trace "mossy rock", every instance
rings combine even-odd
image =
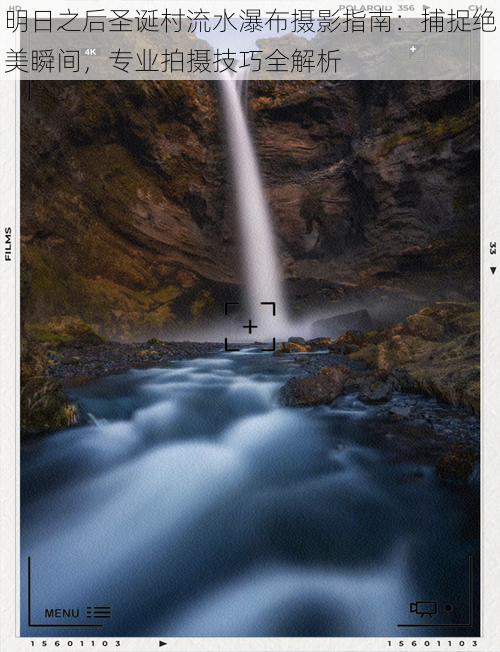
[[[360,361],[364,362],[369,366],[373,368],[378,368],[379,352],[379,347],[375,344],[367,344],[355,352],[350,353],[348,356],[351,361]]]
[[[191,305],[190,310],[194,320],[198,320],[205,316],[206,314],[214,311],[215,307],[215,301],[211,294],[210,290],[202,290],[196,298]]]
[[[343,390],[344,385],[349,376],[350,372],[346,367],[341,365],[336,367],[322,367],[317,375],[304,378],[299,378],[295,377],[290,379],[281,390],[280,397],[283,404],[291,407],[300,406],[310,406],[327,404],[331,404],[334,400]]]
[[[324,349],[332,347],[333,343],[330,338],[326,337],[319,337],[303,342],[294,342],[297,343],[304,344],[309,346],[316,350]],[[294,340],[289,340],[289,342]]]
[[[31,329],[33,337],[42,342],[48,343],[55,347],[79,343],[93,345],[99,345],[108,342],[105,338],[97,334],[90,325],[82,321],[79,317],[69,316],[65,316],[60,318],[55,318],[42,325],[33,325]]]
[[[287,342],[285,343],[281,343],[279,349],[280,352],[285,353],[308,352],[312,351],[310,345],[304,345],[294,342]]]
[[[377,339],[379,336],[379,331],[370,331],[363,336],[363,341],[365,344],[368,343],[377,343]]]
[[[479,458],[479,453],[472,445],[465,443],[455,443],[441,456],[436,465],[436,470],[441,479],[448,484],[455,485],[465,485],[471,476],[475,465]]]
[[[351,331],[347,331],[336,339],[334,343],[335,345],[344,344],[351,345],[359,347],[363,345],[363,338],[362,334]]]
[[[76,406],[68,400],[63,391],[61,384],[46,378],[32,378],[26,382],[21,392],[21,434],[23,438],[34,435],[46,433],[76,424],[78,420],[78,411]]]
[[[412,335],[425,340],[435,341],[439,341],[443,339],[445,335],[445,329],[444,325],[433,320],[430,316],[424,315],[419,313],[408,317],[403,323],[406,330]]]
[[[461,371],[456,374],[455,383],[459,389],[464,390],[468,387],[471,382],[475,382],[480,380],[480,370],[479,365],[461,370]]]
[[[437,303],[422,310],[417,314],[429,317],[434,321],[441,324],[447,323],[462,315],[475,312],[479,314],[480,307],[478,303],[443,302],[437,302]]]
[[[392,398],[393,390],[390,385],[378,380],[360,393],[359,400],[367,404],[373,405],[387,402]]]
[[[447,325],[448,332],[455,334],[463,334],[476,332],[480,332],[480,322],[481,318],[480,311],[476,310],[459,316],[452,320]]]
[[[147,344],[151,346],[158,346],[160,347],[165,346],[165,343],[153,337],[148,340],[147,339]]]
[[[413,134],[405,135],[399,133],[395,133],[388,136],[383,142],[380,148],[378,155],[381,159],[389,154],[398,146],[407,144],[416,140],[417,136]]]
[[[404,366],[414,361],[414,359],[426,354],[432,349],[433,343],[418,337],[410,335],[394,335],[384,342],[378,344],[379,353],[378,360],[378,364],[380,368],[388,370],[395,366]]]
[[[479,122],[480,116],[480,103],[475,103],[469,107],[459,115],[450,115],[446,114],[438,120],[434,122],[425,121],[425,132],[427,140],[433,145],[438,145],[447,139],[456,136],[473,125]]]
[[[423,361],[418,365],[409,366],[411,375],[418,383],[422,391],[427,394],[451,404],[468,408],[479,414],[480,410],[480,383],[478,367],[470,369],[466,361],[460,359],[447,365],[443,365],[438,363],[434,366],[430,365]]]
[[[403,322],[363,336],[360,350],[350,354],[349,358],[354,361],[362,361],[375,368],[389,370],[395,367],[403,367],[418,384],[422,392],[457,406],[465,407],[479,414],[480,408],[480,312],[478,303],[441,302],[425,308],[415,315],[410,316]]]

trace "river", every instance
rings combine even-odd
[[[121,375],[109,376],[71,389],[72,396],[90,416],[91,424],[57,432],[24,449],[22,456],[21,559],[22,635],[27,636],[399,636],[468,636],[478,634],[478,541],[469,524],[477,521],[478,487],[454,490],[441,486],[432,465],[413,459],[396,460],[374,443],[373,435],[381,425],[375,409],[346,396],[333,405],[311,408],[283,408],[277,400],[279,388],[297,371],[292,364],[248,347],[237,353],[221,352],[210,358],[178,361],[165,368],[133,369]],[[410,603],[419,603],[414,609],[432,611],[429,602],[436,602],[434,615],[411,613]],[[95,607],[109,607],[110,618],[97,618]],[[429,624],[468,625],[472,614],[473,626],[430,628]],[[55,617],[57,608],[73,610],[71,616]],[[38,629],[28,626],[28,606],[32,624],[55,625]],[[30,560],[30,601],[28,605],[28,556]],[[471,584],[469,568],[470,557],[475,565]],[[426,627],[401,628],[402,623]]]

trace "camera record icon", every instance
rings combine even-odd
[[[425,48],[425,44],[410,44],[408,52],[409,60],[425,60],[426,58]]]
[[[410,612],[413,613],[419,614],[421,619],[424,615],[428,615],[430,618],[437,613],[437,602],[434,601],[430,602],[419,601],[414,603],[410,603]]]

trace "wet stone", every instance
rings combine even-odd
[[[349,374],[349,370],[344,366],[336,367],[323,367],[317,375],[304,378],[293,378],[289,380],[281,390],[281,402],[285,405],[292,407],[299,406],[308,406],[326,404],[332,403],[337,396],[342,392],[345,381]]]
[[[455,443],[441,456],[436,465],[436,470],[441,479],[446,483],[452,485],[463,485],[467,483],[472,475],[479,458],[479,454],[476,448],[472,445],[468,443]]]
[[[375,404],[384,403],[390,400],[393,394],[393,389],[386,383],[377,380],[371,387],[362,391],[359,396],[359,399],[366,404]]]
[[[410,406],[397,406],[390,409],[389,412],[390,416],[396,419],[401,419],[408,418],[411,413],[413,408]]]

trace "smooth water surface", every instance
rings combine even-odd
[[[72,390],[73,396],[91,416],[92,424],[56,433],[25,449],[22,458],[22,635],[37,636],[467,636],[478,633],[476,604],[474,628],[399,628],[397,624],[469,623],[469,555],[477,556],[478,543],[469,530],[478,510],[475,490],[452,491],[440,486],[432,466],[413,460],[396,461],[372,442],[381,422],[372,409],[349,397],[320,408],[282,408],[277,401],[278,389],[297,371],[289,364],[259,351],[248,351],[174,363],[170,367],[128,371]],[[49,624],[104,624],[99,628],[28,628],[27,556],[31,558],[31,622]],[[437,601],[437,613],[432,619],[409,612],[411,601]],[[109,605],[111,619],[86,618],[86,608]],[[79,609],[76,618],[48,618],[45,609]],[[471,584],[477,604],[477,579]]]

